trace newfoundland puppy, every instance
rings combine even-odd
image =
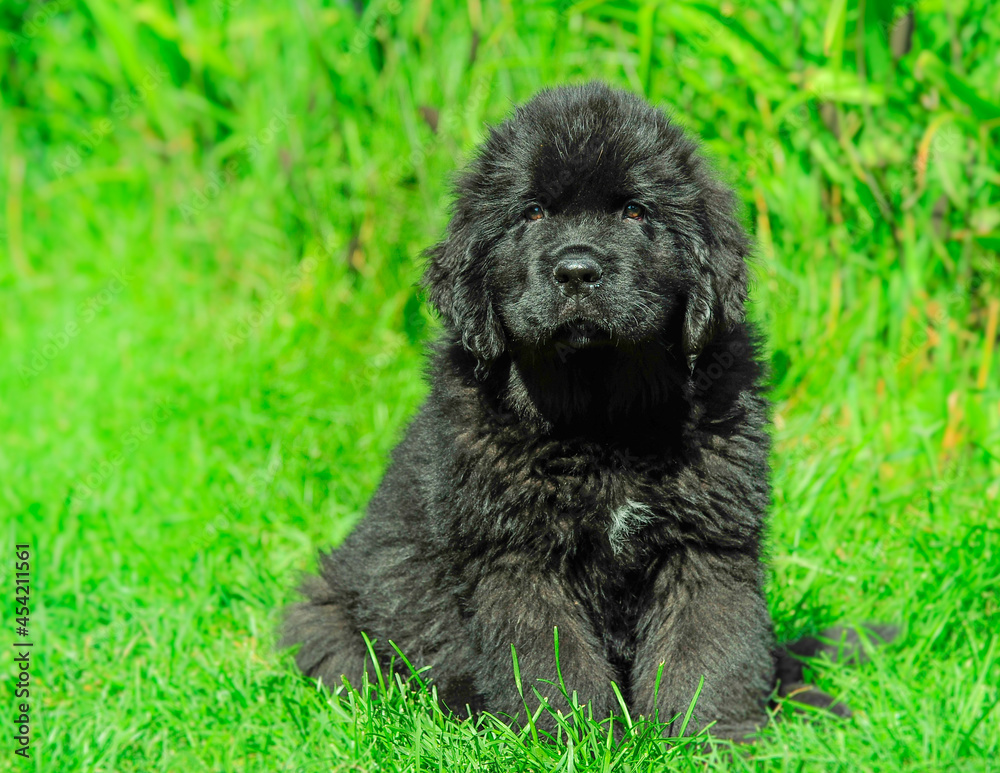
[[[557,677],[601,718],[621,711],[612,684],[617,685],[631,714],[669,722],[686,710],[704,678],[689,729],[715,722],[714,734],[741,739],[763,723],[781,671],[780,693],[799,688],[803,668],[775,645],[763,587],[762,542],[770,496],[768,418],[756,333],[745,319],[750,243],[734,212],[734,194],[712,176],[695,143],[668,117],[638,97],[597,83],[545,90],[490,132],[480,152],[457,182],[457,199],[444,241],[429,250],[424,285],[445,326],[433,353],[429,396],[400,443],[365,517],[340,548],[320,556],[320,572],[300,588],[307,600],[289,608],[282,643],[297,644],[300,670],[332,687],[345,679],[357,687],[370,663],[362,633],[370,637],[380,667],[408,673],[393,644],[436,685],[441,702],[457,712],[485,710],[517,721],[544,696],[552,708],[567,708]],[[515,648],[525,697],[515,683],[511,648]],[[813,691],[813,703],[830,702]]]

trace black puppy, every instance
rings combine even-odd
[[[301,587],[308,600],[289,609],[283,643],[301,645],[296,659],[303,672],[333,687],[344,677],[357,686],[366,666],[365,631],[384,667],[394,655],[393,641],[415,667],[428,665],[443,703],[517,717],[525,709],[513,678],[511,646],[515,646],[528,698],[535,686],[558,707],[562,698],[542,680],[556,680],[553,628],[558,627],[560,669],[567,687],[604,717],[619,710],[611,682],[618,684],[632,713],[668,721],[687,708],[703,676],[694,727],[716,720],[715,734],[740,738],[764,722],[779,664],[787,681],[801,678],[801,666],[777,653],[762,584],[761,543],[769,500],[768,406],[763,396],[755,333],[744,318],[749,240],[734,214],[734,195],[711,176],[692,141],[661,112],[628,93],[595,84],[544,91],[494,130],[457,185],[457,200],[446,240],[429,251],[425,284],[446,328],[431,365],[431,393],[402,441],[364,519],[339,549],[321,556],[321,572]]]

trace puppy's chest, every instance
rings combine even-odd
[[[571,562],[610,561],[622,567],[636,565],[652,555],[668,530],[669,518],[659,502],[655,505],[625,495],[611,499],[598,499],[583,506],[542,508],[535,514],[535,522],[542,524],[540,544],[544,544],[548,550]]]
[[[537,460],[523,478],[524,508],[518,515],[532,526],[540,546],[568,557],[611,556],[616,562],[634,563],[658,540],[670,522],[666,500],[662,493],[665,473],[654,464],[637,465],[621,454],[609,451],[586,449],[582,452],[550,456]]]

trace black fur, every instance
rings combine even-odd
[[[562,676],[599,717],[618,712],[611,682],[618,684],[632,713],[668,721],[685,710],[704,675],[694,727],[716,720],[715,734],[740,738],[764,722],[780,664],[786,684],[801,680],[801,665],[775,649],[763,584],[761,543],[769,500],[768,418],[755,332],[744,319],[749,241],[734,214],[734,195],[713,178],[691,140],[662,113],[632,94],[595,84],[544,91],[491,132],[480,153],[457,183],[457,199],[446,240],[429,251],[425,285],[445,324],[445,335],[433,354],[430,395],[399,445],[366,517],[338,550],[321,556],[321,571],[301,588],[308,600],[289,609],[283,643],[301,645],[296,659],[303,672],[334,687],[344,675],[357,686],[365,666],[364,631],[385,666],[398,646],[414,666],[426,666],[446,705],[518,717],[524,710],[512,673],[511,644],[516,647],[523,680],[560,705],[558,691],[539,680],[556,678],[552,628],[558,627]],[[577,261],[599,270],[560,282],[557,268]],[[645,210],[641,220],[624,216],[631,201]]]

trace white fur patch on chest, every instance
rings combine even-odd
[[[653,511],[648,505],[629,499],[621,506],[611,511],[608,529],[608,537],[613,553],[618,554],[624,549],[628,539],[644,525],[653,521]]]

